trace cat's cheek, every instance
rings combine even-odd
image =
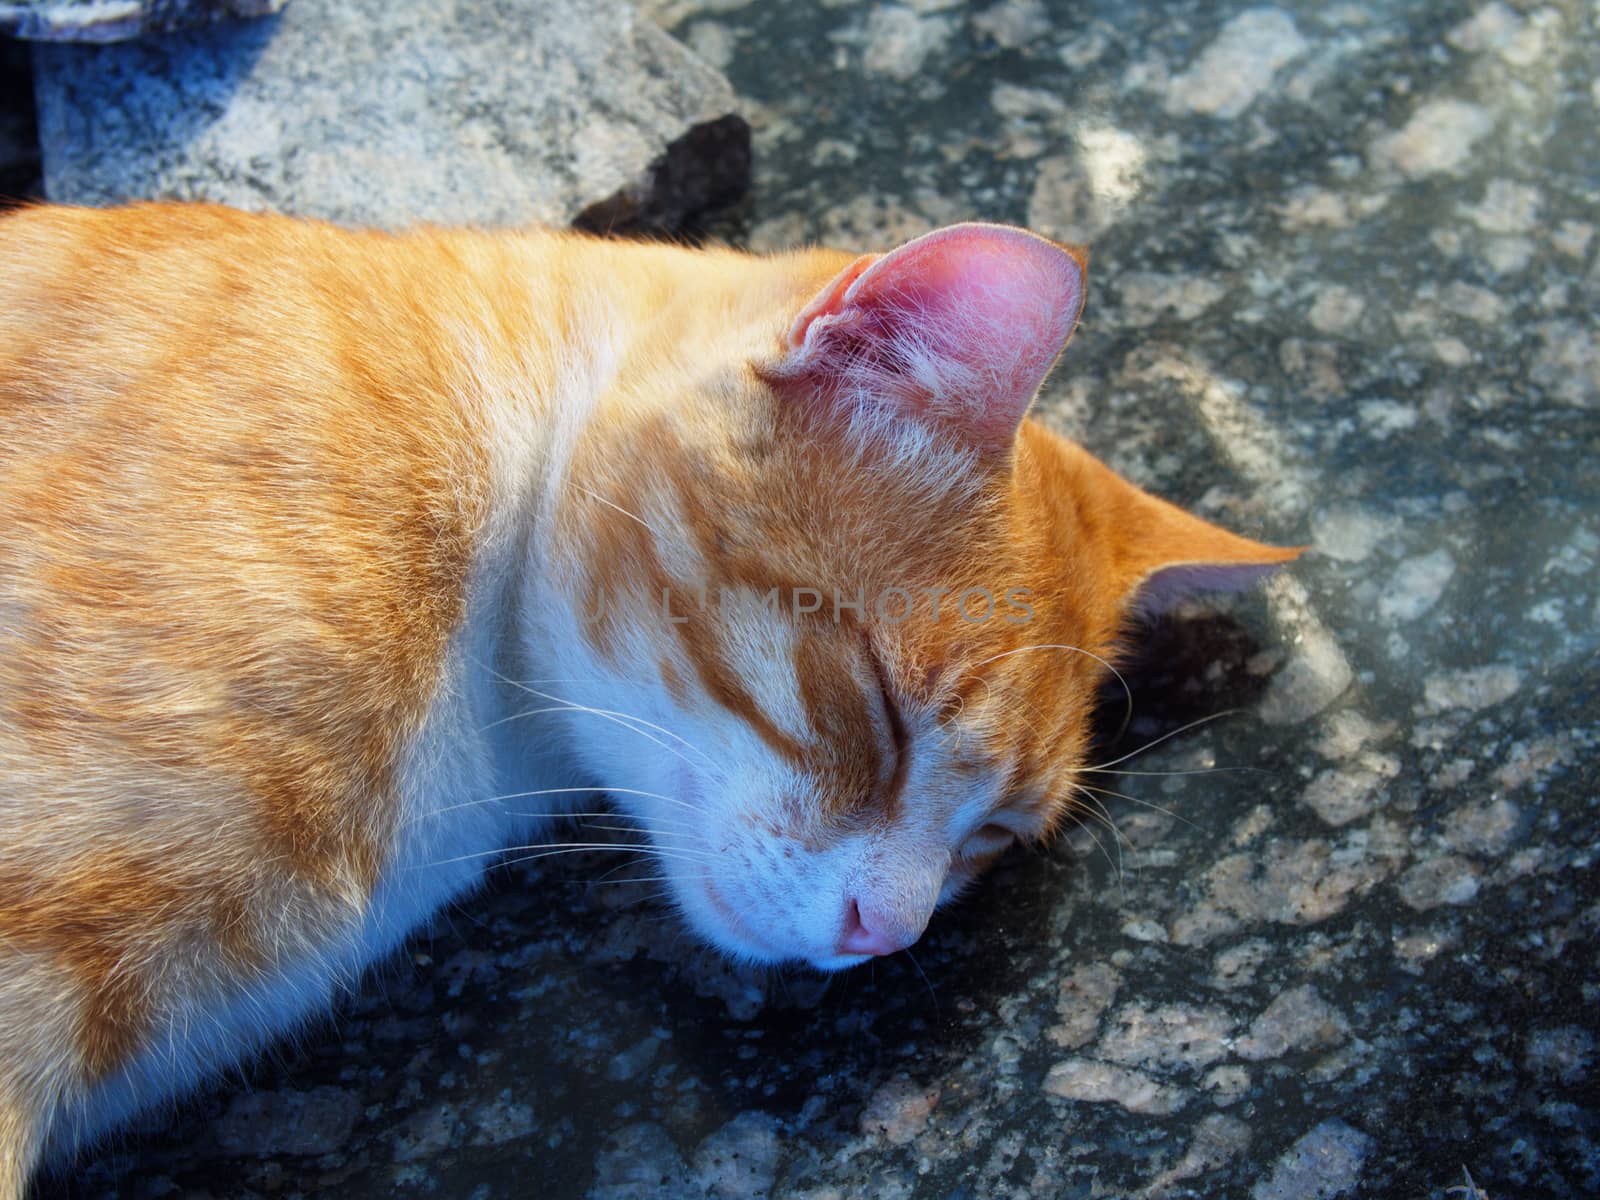
[[[681,766],[672,774],[670,798],[663,799],[664,810],[656,816],[659,827],[667,832],[664,861],[672,894],[693,934],[732,959],[767,963],[782,961],[785,956],[776,951],[746,917],[743,907],[730,896],[729,872],[734,871],[739,856],[717,838],[706,792],[691,767]],[[687,852],[693,861],[684,860]]]
[[[737,905],[729,899],[713,873],[709,876],[673,871],[672,886],[681,911],[695,934],[723,954],[736,960],[764,963],[777,963],[788,957],[772,947],[750,923]]]
[[[723,867],[671,869],[672,887],[679,909],[694,934],[720,953],[737,961],[769,965],[804,962],[824,971],[841,970],[868,960],[870,956],[862,954],[831,954],[821,949],[830,940],[804,937],[795,926],[804,921],[804,914],[790,909],[772,893],[784,890],[754,885],[740,875],[741,854],[730,849]]]

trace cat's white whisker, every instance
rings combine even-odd
[[[715,879],[714,875],[704,874],[702,875],[664,876],[649,876],[640,878],[577,880],[572,881],[587,886],[603,886],[636,885],[654,883],[671,883],[675,881],[688,880],[700,882]],[[660,899],[659,894],[651,894],[647,899]]]
[[[593,500],[612,509],[622,515],[636,522],[664,543],[669,544],[674,540],[662,531],[657,529],[639,515],[584,486],[572,481],[569,475],[567,482],[569,486]]]
[[[474,732],[478,734],[482,734],[505,724],[524,719],[528,717],[556,713],[578,711],[577,706],[566,704],[523,710],[509,714],[479,727]]]
[[[1201,827],[1171,809],[1147,800],[1125,793],[1079,782],[1075,782],[1073,786],[1080,790],[1123,800],[1152,810],[1196,829]]]
[[[1119,891],[1124,889],[1124,868],[1123,845],[1126,839],[1104,806],[1092,794],[1074,798],[1075,809],[1103,825],[1111,835],[1117,854],[1114,862],[1103,844],[1086,822],[1080,822],[1079,826],[1096,846],[1109,865],[1115,867]]]
[[[714,760],[697,746],[673,731],[635,715],[613,710],[597,708],[529,686],[528,682],[513,679],[492,668],[484,667],[502,682],[542,699],[568,706],[573,710],[589,712],[622,723],[631,722],[652,730],[674,740],[699,755],[704,761],[704,765],[721,774]],[[659,742],[640,729],[633,730],[649,740]],[[494,727],[498,722],[485,726],[485,730]],[[532,712],[520,715],[536,715]],[[624,727],[633,727],[624,723]],[[663,749],[672,749],[663,745]]]
[[[714,760],[692,742],[673,731],[663,726],[636,715],[615,710],[596,708],[559,696],[523,686],[524,690],[543,699],[563,703],[572,704],[588,711],[635,723],[672,739],[701,757],[707,765],[715,769]]]
[[[690,824],[673,819],[638,816],[619,810],[574,811],[555,810],[548,812],[508,811],[507,815],[531,819],[548,819],[553,823],[571,820],[586,828],[611,828],[607,826],[595,826],[587,818],[620,819],[638,821],[637,825],[618,827],[625,831],[634,833],[653,832],[652,823],[659,823],[672,829],[693,829]]]
[[[581,713],[598,716],[626,728],[680,758],[691,766],[696,766],[681,751],[632,724],[625,714],[619,714],[585,705],[570,703],[537,708],[514,713],[482,726],[477,732],[482,733],[504,724],[534,716],[556,713]]]
[[[503,800],[518,799],[547,794],[555,794],[575,790],[588,790],[601,794],[617,796],[633,796],[660,801],[684,808],[694,813],[701,813],[705,810],[701,807],[671,796],[647,790],[622,787],[606,787],[590,789],[543,789],[526,792],[506,794],[497,798]],[[554,810],[553,815],[560,815],[560,810]]]
[[[1187,723],[1160,736],[1116,758],[1078,769],[1084,771],[1103,771],[1137,756],[1181,734],[1209,723],[1241,713],[1241,709],[1228,709]]]
[[[1161,777],[1199,775],[1208,775],[1218,773],[1246,773],[1266,775],[1273,775],[1272,771],[1261,768],[1246,766],[1217,766],[1200,768],[1153,771],[1082,767],[1076,769],[1082,773],[1093,773],[1117,776],[1144,777]]]
[[[651,823],[652,819],[616,812],[554,814],[552,819],[575,818],[597,818],[614,819],[620,817],[638,822],[633,825],[597,825],[586,819],[577,820],[577,825],[584,829],[600,829],[650,837],[653,841],[663,838],[670,838],[701,846],[706,845],[704,838],[693,826],[674,822]],[[546,814],[525,814],[518,813],[510,815],[540,817]]]
[[[548,795],[576,794],[633,795],[681,805],[694,811],[699,811],[695,806],[662,794],[635,789],[582,786],[576,787],[550,788],[508,793],[426,810],[407,819],[404,826],[459,810],[519,799]],[[565,816],[580,815],[560,810],[553,810],[548,814],[519,813],[514,815],[529,816]]]
[[[653,828],[647,823],[632,826],[603,824],[586,820],[579,823],[582,828],[635,834],[646,833],[653,839],[664,837],[686,840],[697,845],[706,846],[705,839],[695,832],[681,832],[670,829],[660,830]],[[641,822],[647,820],[640,817]]]
[[[461,862],[493,858],[509,854],[518,854],[529,850],[546,851],[552,853],[563,853],[583,851],[597,851],[656,852],[656,848],[636,843],[602,842],[576,842],[564,843],[547,843],[505,847],[442,859],[416,865],[408,869],[424,869]]]
[[[642,854],[657,855],[689,855],[708,860],[714,860],[718,857],[714,849],[701,840],[691,844],[681,844],[675,843],[663,844],[655,840],[653,833],[648,841],[618,842],[606,844],[637,851]],[[585,823],[583,828],[601,828],[629,834],[639,834],[641,830],[625,827],[597,827]]]
[[[607,790],[609,794],[637,796],[657,800],[684,808],[693,813],[701,813],[705,811],[703,807],[680,799],[658,793],[643,790],[626,788],[612,788]]]
[[[935,1016],[939,1013],[940,1007],[936,991],[930,979],[913,955],[910,947],[906,947],[903,952],[926,986],[935,1009]]]
[[[709,870],[700,874],[686,872],[669,874],[653,877],[651,881],[670,884],[676,880],[687,881],[705,881],[715,878],[715,873]],[[622,882],[612,879],[617,873],[642,865],[639,861],[621,863],[611,868],[595,879],[583,882],[595,883]]]
[[[655,857],[665,859],[678,859],[684,861],[700,863],[704,860],[677,853],[663,852],[653,849],[647,851],[637,845],[601,844],[577,844],[569,847],[553,848],[542,848],[536,853],[525,854],[513,849],[513,857],[507,858],[504,865],[513,865],[566,854],[597,850],[630,851],[637,853],[647,853]]]
[[[1095,661],[1115,678],[1124,690],[1126,701],[1126,708],[1122,726],[1124,729],[1132,719],[1134,703],[1132,690],[1125,678],[1110,661],[1100,655],[1079,646],[1061,643],[1039,643],[1016,648],[996,654],[973,665],[973,672],[990,663],[1020,654],[1044,650],[1065,650],[1081,654]]]

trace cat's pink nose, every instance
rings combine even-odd
[[[889,955],[903,949],[916,940],[915,935],[908,938],[889,931],[876,922],[870,912],[864,917],[857,902],[853,898],[848,907],[837,951],[842,954]]]

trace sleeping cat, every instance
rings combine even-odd
[[[687,924],[732,957],[837,970],[912,944],[935,910],[1016,839],[1045,839],[1070,811],[1096,689],[1140,598],[1175,584],[1237,582],[1295,557],[1218,529],[1138,490],[1025,413],[1076,324],[1085,294],[1082,254],[1011,227],[955,225],[876,256],[807,251],[765,258],[548,233],[362,232],[211,207],[146,205],[113,211],[34,208],[0,220],[0,1168],[0,1198],[19,1197],[32,1168],[291,1029],[558,813],[607,797],[652,847]]]

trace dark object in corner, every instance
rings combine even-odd
[[[0,208],[42,197],[41,168],[29,49],[25,44],[0,38]]]
[[[748,187],[751,169],[750,126],[740,115],[732,114],[695,126],[667,147],[666,152],[651,165],[649,174],[618,191],[614,196],[586,207],[572,222],[575,228],[600,234],[645,234],[681,230],[695,231],[700,217],[735,203]]]

